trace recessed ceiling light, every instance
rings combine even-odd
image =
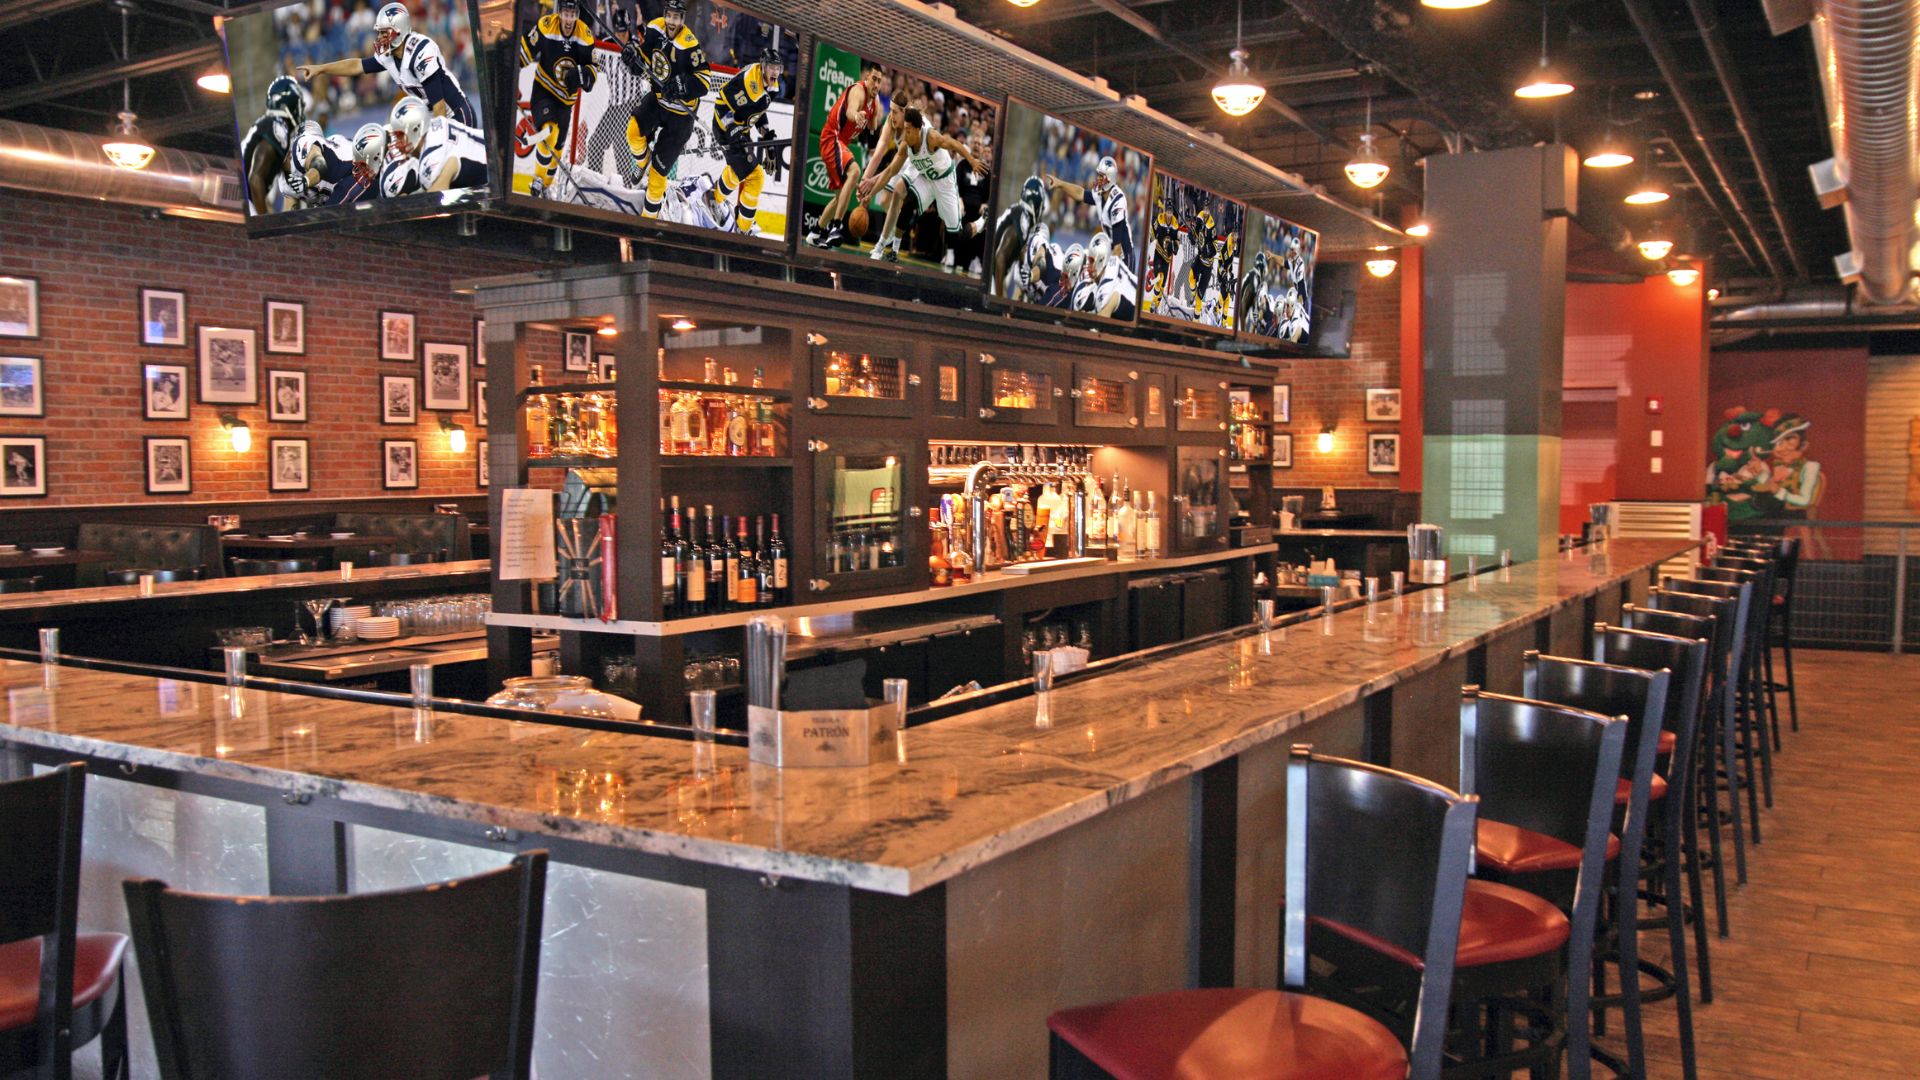
[[[1635,92],[1632,96],[1635,100],[1644,101],[1650,101],[1655,100],[1662,96],[1661,91],[1650,88],[1646,88]]]

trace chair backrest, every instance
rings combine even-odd
[[[439,553],[431,551],[425,552],[398,552],[378,551],[371,554],[370,566],[404,566],[428,564],[439,561]]]
[[[1412,1077],[1438,1076],[1446,1028],[1463,898],[1474,846],[1476,801],[1430,781],[1374,765],[1313,754],[1310,745],[1293,746],[1288,769],[1285,906],[1282,929],[1283,976],[1288,986],[1303,987],[1307,979],[1307,921],[1357,936],[1420,968],[1420,989],[1409,1053]]]
[[[143,575],[151,575],[157,583],[201,580],[201,568],[190,568],[160,569],[147,569],[135,568],[107,571],[105,575],[106,584],[128,585],[137,584],[139,577]]]
[[[1641,668],[1650,671],[1666,670],[1672,673],[1667,685],[1668,697],[1662,713],[1664,726],[1676,733],[1676,747],[1669,762],[1668,779],[1677,796],[1668,801],[1670,815],[1686,800],[1679,798],[1680,786],[1689,777],[1701,713],[1701,695],[1711,647],[1711,638],[1687,638],[1595,623],[1591,640],[1592,656],[1595,661]]]
[[[147,524],[92,522],[78,526],[77,546],[84,550],[111,552],[114,557],[105,569],[122,569],[146,566],[208,566],[212,575],[219,575],[221,545],[219,529],[205,524]]]
[[[38,592],[43,581],[43,577],[39,575],[32,576],[0,578],[0,594],[9,593],[17,593]]]
[[[178,892],[155,880],[129,880],[124,887],[161,1076],[166,1080],[193,1077],[325,1076],[337,1080],[418,1077],[529,1076],[546,860],[544,850],[520,854],[502,869],[414,889],[327,897],[227,897]]]
[[[279,560],[267,559],[235,558],[232,562],[234,576],[254,576],[285,573],[313,572],[320,569],[316,560],[291,559]]]
[[[1650,590],[1647,603],[1653,608],[1715,618],[1716,622],[1715,647],[1715,677],[1728,677],[1741,670],[1750,636],[1764,625],[1755,618],[1765,613],[1755,606],[1756,591],[1752,584],[1669,578],[1668,587]]]
[[[345,512],[336,515],[332,524],[335,530],[353,531],[365,535],[394,536],[399,550],[441,552],[446,560],[462,560],[470,557],[471,545],[465,516],[455,514],[386,514]]]
[[[1735,602],[1719,597],[1655,589],[1649,590],[1647,607],[1629,604],[1622,607],[1621,625],[1627,628],[1690,638],[1708,638],[1711,643],[1709,654],[1709,680],[1713,686],[1728,675],[1731,661],[1738,656],[1739,635],[1733,609]]]
[[[75,761],[34,777],[0,783],[0,888],[0,945],[35,937],[42,938],[36,1029],[37,1062],[62,1062],[70,1050],[74,960],[84,804],[85,765]]]
[[[1460,709],[1460,791],[1480,797],[1479,815],[1485,819],[1519,826],[1587,850],[1591,841],[1602,860],[1629,721],[1625,714],[1611,717],[1566,705],[1486,692],[1475,686],[1465,686]]]

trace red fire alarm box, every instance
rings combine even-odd
[[[1662,398],[1655,396],[1649,396],[1645,399],[1646,403],[1646,412],[1650,415],[1660,415],[1663,411],[1663,402]]]

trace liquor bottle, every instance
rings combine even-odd
[[[780,528],[780,515],[776,512],[772,517],[772,525],[768,548],[768,552],[773,568],[773,578],[774,602],[780,604],[790,603],[789,558],[787,545]]]
[[[1139,522],[1141,555],[1145,558],[1160,558],[1164,556],[1164,534],[1161,514],[1156,505],[1156,492],[1149,490],[1146,495],[1146,506]]]
[[[704,437],[703,419],[691,394],[683,391],[676,391],[671,394],[668,448],[665,452],[674,455],[697,454]]]
[[[947,525],[947,542],[948,560],[952,584],[959,585],[969,583],[973,577],[973,562],[965,533],[951,522]]]
[[[725,554],[720,526],[711,504],[705,504],[706,527],[705,531],[707,542],[704,552],[707,570],[707,605],[709,613],[719,613],[729,609],[730,605],[727,600],[729,582],[725,576],[726,569]]]
[[[1108,559],[1115,560],[1120,559],[1120,532],[1122,512],[1127,505],[1121,476],[1116,472],[1113,477],[1106,518],[1108,551]]]
[[[680,602],[679,614],[685,616],[701,614],[704,606],[704,567],[696,574],[693,559],[693,544],[687,539],[692,530],[691,522],[687,523],[683,533],[683,520],[676,495],[671,511],[676,589]],[[697,602],[695,591],[696,587],[699,591]]]
[[[719,383],[719,362],[714,358],[710,356],[703,359],[703,382],[710,385]]]
[[[741,552],[727,526],[727,519],[722,518],[722,531],[725,543],[723,551],[724,569],[724,593],[729,609],[738,608],[738,574]]]
[[[617,396],[610,392],[603,396],[601,415],[606,456],[617,456],[619,444],[617,410]]]
[[[743,515],[737,519],[737,542],[740,552],[737,582],[736,603],[743,607],[758,607],[758,570],[748,536],[747,518]]]
[[[704,417],[706,441],[700,453],[715,456],[727,455],[728,427],[728,395],[716,393],[702,394],[701,406]]]
[[[552,455],[553,451],[551,440],[551,417],[548,397],[537,394],[528,397],[524,412],[528,446],[528,457],[533,458],[544,458]]]
[[[596,392],[591,392],[579,397],[576,413],[578,430],[577,440],[581,453],[598,456],[606,454],[601,416],[601,396]]]
[[[764,369],[761,367],[755,367],[751,385],[756,388],[764,386]]]
[[[725,423],[724,454],[734,457],[747,456],[750,452],[750,425],[748,416],[749,400],[736,394],[727,397]]]
[[[658,392],[659,402],[659,423],[658,428],[659,450],[662,455],[672,454],[677,452],[674,440],[672,403],[677,396],[668,390],[662,390]]]
[[[662,526],[660,556],[662,603],[663,618],[670,618],[678,613],[678,595],[674,541],[669,517],[666,511],[666,501],[661,499]]]
[[[872,398],[877,396],[877,385],[873,371],[871,358],[867,356],[861,356],[861,371],[858,386],[858,396]]]
[[[576,438],[573,413],[575,401],[571,394],[561,394],[550,411],[550,430],[549,441],[554,455],[566,456],[578,454],[580,449]]]
[[[756,580],[756,604],[762,607],[772,607],[777,601],[774,560],[766,538],[765,519],[756,515],[755,520],[756,546],[755,550]]]
[[[1123,502],[1119,512],[1115,515],[1118,552],[1118,560],[1129,561],[1139,558],[1138,537],[1138,492],[1133,492],[1127,501]]]
[[[753,426],[752,444],[754,456],[777,457],[776,436],[773,420],[773,407],[770,399],[758,398],[755,405],[755,420]]]

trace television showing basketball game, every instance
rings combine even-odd
[[[985,266],[997,105],[893,66],[873,62],[823,40],[815,49],[802,201],[804,246],[808,250],[867,260],[875,266],[949,274],[979,280]]]
[[[1148,154],[1009,98],[999,150],[998,210],[989,244],[989,283],[992,294],[1007,301],[1132,322],[1140,306],[1139,271],[1151,162]]]
[[[1298,345],[1306,342],[1314,322],[1314,286],[1318,239],[1317,232],[1253,208],[1246,215],[1245,270],[1239,291],[1242,329],[1246,336]]]
[[[1145,317],[1199,325],[1231,334],[1236,327],[1241,258],[1241,228],[1246,208],[1239,202],[1156,170],[1152,178],[1153,195],[1146,255],[1145,290],[1141,313]]]
[[[784,244],[792,173],[797,39],[791,30],[733,7],[706,0],[517,0],[516,89],[511,194],[660,225],[681,226]]]
[[[491,194],[483,89],[476,61],[475,18],[468,0],[304,0],[225,19],[224,35],[239,142],[241,176],[247,215],[252,223],[334,220],[383,207],[439,211]]]

